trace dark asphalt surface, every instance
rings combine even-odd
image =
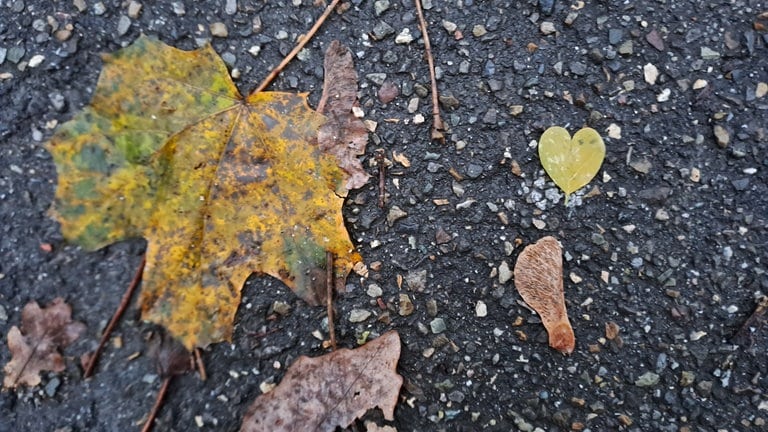
[[[768,182],[768,115],[768,41],[765,1],[556,1],[550,16],[543,13],[538,1],[424,1],[438,71],[444,118],[451,129],[445,145],[430,143],[429,77],[412,0],[354,1],[343,15],[334,15],[269,89],[309,93],[311,105],[321,96],[323,48],[337,38],[354,52],[364,117],[377,123],[363,163],[376,175],[372,162],[377,148],[407,156],[410,167],[395,161],[387,175],[387,206],[379,209],[377,181],[351,194],[344,209],[349,231],[371,271],[367,280],[352,274],[347,292],[337,300],[339,343],[351,348],[366,331],[373,337],[395,328],[404,342],[399,371],[406,381],[393,425],[399,430],[768,431],[768,330],[757,321],[744,338],[733,338],[768,290]],[[88,253],[63,241],[57,224],[46,215],[57,182],[54,165],[43,143],[90,100],[102,63],[98,53],[113,52],[145,33],[184,50],[209,42],[239,74],[237,85],[245,92],[260,82],[323,11],[311,1],[199,1],[158,2],[5,0],[0,3],[0,336],[0,364],[11,359],[4,338],[30,300],[46,304],[59,295],[72,304],[74,318],[87,324],[87,334],[66,350],[67,371],[45,375],[40,388],[0,392],[0,431],[138,431],[160,385],[144,342],[151,327],[140,322],[135,305],[128,310],[92,379],[82,380],[77,358],[94,347],[141,258],[145,243],[138,238]],[[324,309],[306,306],[276,280],[254,276],[246,284],[232,344],[216,344],[203,352],[210,379],[189,375],[174,380],[155,431],[237,430],[243,413],[264,383],[278,382],[294,358],[325,352],[313,332],[323,330]],[[543,328],[504,275],[522,248],[547,234],[557,237],[564,247],[566,296],[577,348],[568,358],[549,348]],[[574,131],[587,124],[604,136],[608,154],[599,175],[564,208],[562,196],[541,169],[534,145],[543,131],[556,124]],[[376,95],[383,83],[395,83],[401,94],[386,105]],[[374,313],[362,324],[348,321],[353,308]],[[211,23],[226,24],[227,37],[211,37]],[[606,340],[608,323],[619,325],[621,340]],[[274,314],[276,301],[291,305],[286,315]],[[365,417],[384,423],[375,411]],[[389,309],[378,308],[377,296]]]

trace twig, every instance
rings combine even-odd
[[[375,155],[375,159],[377,162],[379,174],[379,184],[378,207],[383,209],[385,205],[386,185],[386,163],[383,149],[378,149]]]
[[[328,5],[322,15],[318,19],[308,33],[302,37],[297,45],[283,60],[277,67],[273,69],[270,73],[261,83],[257,88],[249,94],[252,95],[264,90],[285,67],[303,48],[317,31],[323,23],[336,7],[340,0],[333,0],[330,5]]]
[[[107,327],[104,331],[98,346],[94,352],[90,356],[84,371],[84,378],[89,378],[92,374],[99,356],[110,336],[112,331],[119,321],[122,315],[127,308],[134,292],[141,280],[142,274],[146,261],[146,257],[142,255],[142,259],[130,284],[123,296],[119,305]]]
[[[328,251],[326,253],[326,301],[328,324],[331,347],[334,352],[337,348],[335,333],[334,317],[333,308],[333,292],[334,280],[333,273],[334,257],[332,252]]]
[[[159,391],[154,404],[142,429],[141,428],[141,432],[149,432],[152,428],[156,417],[162,405],[167,391],[173,376],[172,375],[165,378]]]
[[[433,122],[431,134],[432,140],[438,141],[444,144],[445,140],[444,132],[445,127],[440,114],[438,89],[436,79],[434,63],[433,57],[431,51],[431,45],[427,29],[427,24],[424,18],[422,7],[421,0],[416,0],[415,3],[425,46],[425,53],[427,57],[429,68],[432,92],[431,91],[432,100]]]
[[[194,353],[194,361],[202,381],[207,381],[207,375],[204,362],[203,362],[200,348],[195,348]]]

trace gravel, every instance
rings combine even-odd
[[[404,342],[399,368],[407,383],[393,423],[400,430],[764,430],[768,376],[766,329],[754,329],[752,343],[739,345],[731,338],[755,309],[755,294],[768,292],[766,148],[768,44],[760,2],[648,2],[641,4],[585,2],[579,10],[560,0],[424,2],[436,64],[440,69],[440,105],[450,130],[445,145],[429,142],[432,102],[423,44],[412,2],[354,0],[342,15],[333,14],[297,60],[289,64],[270,89],[307,92],[314,107],[322,89],[322,49],[338,38],[352,50],[360,82],[360,107],[377,126],[363,160],[375,179],[379,171],[370,163],[377,148],[409,156],[411,167],[396,164],[386,173],[387,206],[378,209],[378,179],[350,194],[343,210],[350,234],[369,267],[369,277],[349,276],[347,292],[337,296],[337,339],[344,348],[396,328]],[[83,381],[74,358],[96,346],[100,325],[110,317],[138,265],[146,243],[132,239],[89,253],[63,242],[59,228],[47,215],[57,177],[43,143],[90,100],[102,62],[99,54],[113,52],[145,32],[186,51],[209,43],[240,73],[236,85],[247,94],[282,58],[322,11],[310,1],[49,2],[28,0],[0,3],[0,220],[0,334],[19,324],[21,307],[31,299],[44,303],[61,294],[73,305],[73,317],[88,324],[88,335],[66,350],[67,371],[46,376],[40,389],[0,392],[0,417],[10,430],[130,430],[148,412],[161,381],[143,350],[148,325],[141,323],[134,304],[118,327],[123,346],[108,345],[95,377]],[[270,277],[254,276],[247,282],[232,341],[204,349],[209,380],[190,375],[174,380],[155,430],[235,430],[250,401],[276,381],[299,355],[323,355],[328,332],[324,307],[311,308]],[[578,347],[569,358],[551,350],[539,318],[519,302],[511,272],[520,249],[547,234],[560,238],[565,252],[565,296]],[[595,128],[606,141],[607,156],[600,174],[564,206],[562,194],[541,169],[535,147],[542,132],[551,125]],[[604,338],[607,321],[621,326],[621,344]],[[400,89],[381,100],[378,92],[384,84]],[[8,349],[0,349],[0,364],[9,361]],[[645,73],[647,64],[657,69],[655,79]]]

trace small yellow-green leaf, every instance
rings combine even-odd
[[[547,129],[542,135],[538,146],[539,154],[543,167],[552,179],[566,194],[565,202],[567,206],[569,195],[586,185],[599,171],[605,156],[605,145],[598,132],[591,128],[584,128],[578,131],[572,138],[566,129],[556,126]]]

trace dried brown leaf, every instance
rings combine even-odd
[[[71,321],[71,307],[61,298],[56,298],[48,307],[42,308],[34,301],[27,304],[22,311],[22,320],[21,329],[15,326],[11,328],[8,334],[8,344],[13,357],[4,367],[5,377],[2,385],[6,388],[14,388],[19,385],[36,386],[41,382],[40,372],[45,371],[60,372],[65,369],[64,360],[59,351],[76,340],[86,328],[84,324]]]
[[[391,331],[355,350],[342,349],[317,358],[302,356],[289,368],[280,384],[270,392],[259,396],[249,408],[242,423],[241,432],[272,431],[333,431],[337,426],[346,427],[368,410],[378,406],[383,411],[385,419],[392,420],[403,378],[395,372],[400,353],[400,340],[397,332]]]
[[[158,373],[161,377],[166,378],[175,375],[183,374],[193,369],[193,363],[191,354],[180,341],[161,329],[154,333],[148,344],[148,354],[154,361]]]
[[[318,144],[321,150],[336,157],[340,168],[348,174],[346,188],[351,190],[361,187],[367,183],[370,176],[363,168],[358,157],[364,153],[368,138],[368,132],[364,122],[352,114],[352,109],[357,100],[357,76],[350,51],[338,41],[333,41],[326,51],[324,63],[325,73],[323,91],[317,110],[326,116],[327,120],[318,133]]]
[[[559,242],[554,237],[548,236],[531,245],[527,246],[518,257],[514,270],[515,286],[525,302],[539,314],[548,333],[550,346],[565,354],[570,354],[575,346],[575,336],[568,317],[564,298],[562,252]]]

